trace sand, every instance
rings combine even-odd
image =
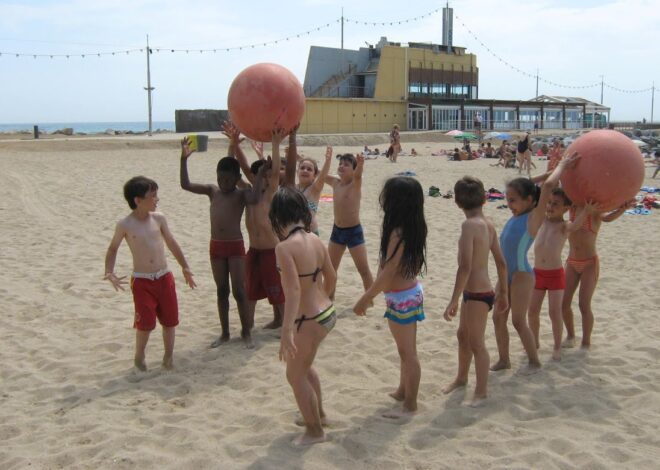
[[[476,410],[462,406],[475,381],[471,370],[469,389],[444,396],[439,389],[453,379],[456,367],[456,323],[446,323],[441,316],[451,293],[455,275],[458,231],[463,216],[452,200],[427,197],[425,209],[428,226],[428,272],[424,279],[427,320],[419,325],[418,346],[422,368],[419,415],[400,425],[379,416],[394,405],[387,395],[398,383],[399,365],[396,349],[383,317],[384,301],[380,296],[366,318],[357,318],[350,309],[361,293],[361,281],[347,253],[340,267],[337,298],[338,324],[322,345],[315,363],[322,382],[325,407],[330,417],[329,442],[300,451],[289,444],[301,430],[293,424],[298,412],[278,357],[278,335],[260,328],[272,318],[269,306],[262,301],[256,310],[255,350],[244,350],[239,339],[239,321],[232,299],[230,317],[232,342],[216,350],[207,347],[219,333],[214,284],[207,255],[209,234],[208,199],[181,191],[178,182],[178,150],[174,135],[168,139],[61,139],[36,142],[7,140],[0,144],[0,303],[2,344],[0,366],[0,469],[49,468],[388,468],[422,469],[457,468],[657,468],[660,451],[660,325],[658,321],[658,254],[654,237],[660,229],[660,214],[624,217],[602,228],[599,242],[601,281],[593,302],[596,319],[592,351],[566,350],[562,362],[552,363],[550,325],[544,305],[541,327],[542,372],[527,378],[514,373],[524,362],[524,352],[514,330],[510,327],[513,370],[490,374],[490,397],[485,406]],[[117,220],[129,212],[121,192],[124,181],[139,173],[158,180],[160,205],[197,278],[198,290],[187,289],[175,260],[168,256],[177,280],[181,322],[177,330],[174,373],[161,370],[162,342],[157,330],[147,348],[148,374],[138,375],[132,369],[134,341],[132,297],[129,292],[116,293],[102,277],[104,255]],[[515,171],[489,167],[492,161],[450,162],[429,153],[451,143],[419,142],[409,145],[403,135],[404,149],[415,146],[421,157],[402,157],[396,166],[382,158],[366,162],[362,209],[370,262],[375,272],[380,228],[378,194],[386,178],[400,171],[415,171],[423,187],[438,186],[444,194],[464,174],[478,175],[487,187],[502,188]],[[221,141],[212,139],[209,153],[191,156],[189,167],[192,181],[213,182]],[[319,216],[322,238],[328,238],[333,220],[330,203],[321,203]],[[500,231],[510,213],[492,202],[485,209]],[[131,267],[128,246],[121,245],[116,272],[129,275]],[[491,322],[486,333],[491,359],[497,354]],[[324,147],[302,147],[303,154],[321,158]],[[337,152],[360,150],[360,146],[336,147]],[[645,185],[656,184],[648,167]]]

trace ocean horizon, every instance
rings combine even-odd
[[[66,128],[72,128],[74,133],[94,134],[99,133],[103,133],[109,130],[128,132],[146,132],[148,129],[148,122],[144,121],[137,121],[131,122],[50,122],[18,123],[0,124],[0,133],[33,132],[33,126],[38,125],[40,132],[51,133]],[[175,121],[152,121],[152,127],[153,131],[160,130],[170,131],[175,132]]]

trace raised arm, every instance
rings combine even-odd
[[[180,179],[180,186],[185,190],[197,194],[207,195],[208,197],[212,197],[213,191],[213,185],[208,185],[193,183],[190,182],[188,173],[187,162],[189,157],[194,151],[190,150],[188,138],[185,136],[181,143]]]
[[[255,153],[256,153],[259,160],[263,160],[264,159],[263,150],[263,143],[252,140],[250,140],[250,144]]]
[[[106,253],[105,262],[105,271],[104,280],[109,280],[115,289],[116,291],[124,289],[123,285],[127,284],[126,276],[121,277],[117,277],[114,272],[114,269],[116,261],[117,252],[122,241],[126,236],[126,232],[122,222],[118,222],[116,225],[114,234]]]
[[[194,289],[196,285],[193,277],[193,273],[191,272],[182,250],[169,229],[166,219],[162,214],[154,213],[154,217],[159,221],[162,235],[165,242],[168,248],[179,264],[181,266],[185,280],[189,287]]]
[[[293,253],[284,245],[280,243],[276,246],[275,251],[277,263],[280,269],[280,275],[282,287],[285,294],[284,314],[282,322],[281,339],[279,358],[285,361],[294,357],[297,352],[297,349],[294,341],[295,327],[295,320],[297,316],[300,303],[301,290],[297,267],[293,258]]]
[[[449,322],[458,313],[458,309],[460,297],[465,288],[470,275],[472,264],[474,239],[476,227],[469,221],[464,221],[461,228],[461,233],[458,244],[458,266],[456,274],[454,287],[451,298],[443,316]]]
[[[533,210],[528,220],[528,230],[531,236],[535,237],[545,217],[546,206],[551,196],[553,190],[558,186],[560,178],[564,170],[574,168],[580,159],[580,155],[576,152],[569,156],[565,157],[561,161],[545,180],[541,187],[541,192],[539,200],[536,206]]]
[[[619,218],[626,210],[631,208],[635,206],[637,201],[634,199],[630,199],[623,204],[618,208],[602,216],[601,219],[604,222],[611,222]]]
[[[362,182],[362,178],[364,169],[365,157],[362,153],[356,155],[357,164],[356,169],[354,173],[353,182],[354,186],[361,187]]]
[[[331,145],[326,147],[325,159],[322,167],[317,177],[312,185],[312,191],[319,193],[321,192],[328,176],[332,159],[333,152]]]
[[[242,150],[240,145],[241,141],[240,134],[240,130],[230,121],[225,121],[223,124],[223,134],[228,137],[230,144],[230,151],[233,151],[233,156],[238,160],[241,170],[248,181],[252,184],[254,184],[255,175],[252,174],[247,158]]]
[[[271,191],[276,191],[279,186],[281,160],[280,153],[280,145],[285,133],[283,129],[279,128],[272,131],[272,168],[268,180],[268,186]]]
[[[571,233],[576,231],[580,229],[583,225],[587,216],[599,213],[597,205],[593,203],[589,202],[584,206],[580,207],[576,214],[575,219],[571,222],[566,223],[565,228],[567,233]]]
[[[285,179],[284,186],[295,186],[295,176],[297,161],[297,144],[296,140],[299,123],[289,132],[289,142],[288,151],[286,157]]]

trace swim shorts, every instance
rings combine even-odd
[[[336,244],[346,246],[350,249],[365,243],[364,234],[361,224],[351,227],[343,228],[333,224],[333,228],[331,234],[330,241]]]
[[[133,273],[131,280],[131,287],[135,307],[134,328],[143,331],[151,331],[156,327],[156,318],[163,327],[174,327],[179,324],[178,311],[178,305],[173,274],[168,270],[162,270],[155,273]]]
[[[417,283],[416,285],[408,289],[396,291],[389,291],[385,292],[386,310],[384,317],[399,324],[407,324],[425,319],[423,304],[423,291],[421,283]]]
[[[247,253],[246,260],[246,281],[247,295],[248,299],[253,301],[268,298],[269,304],[274,305],[283,304],[285,300],[281,283],[280,275],[277,270],[275,249],[257,249],[250,247]]]
[[[561,290],[565,289],[565,272],[563,267],[556,269],[546,270],[534,268],[535,278],[535,289],[542,290]]]
[[[245,257],[245,251],[243,239],[231,240],[216,240],[212,239],[211,238],[209,248],[210,259],[228,259],[234,257]]]

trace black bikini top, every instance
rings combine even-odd
[[[312,277],[312,282],[316,282],[316,281],[318,274],[322,272],[322,269],[318,266],[315,271],[311,273],[301,274],[298,275],[298,277]],[[295,226],[284,239],[285,240],[295,233],[302,230],[306,231],[304,227],[300,226]],[[279,265],[276,270],[280,271]]]

